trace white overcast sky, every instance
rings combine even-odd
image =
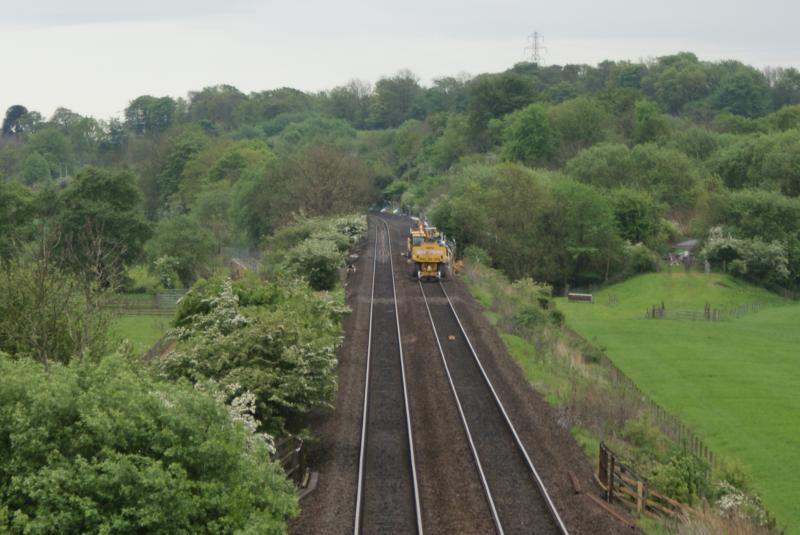
[[[737,59],[756,66],[800,67],[800,3],[796,0],[765,0],[747,3],[728,0],[603,0],[496,0],[488,3],[469,0],[396,0],[392,1],[318,0],[0,0],[0,113],[18,102],[49,116],[59,105],[103,119],[120,113],[134,97],[144,94],[180,96],[205,86],[226,83],[248,92],[287,86],[319,91],[358,78],[372,81],[407,67],[426,83],[438,76],[503,70],[522,60],[527,35],[536,30],[545,36],[547,64],[596,63],[604,59],[641,59],[688,50],[706,60]]]

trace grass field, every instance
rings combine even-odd
[[[170,316],[158,315],[124,315],[116,317],[112,320],[110,329],[112,338],[118,341],[125,339],[130,340],[137,352],[145,353],[155,342],[159,340],[169,327]]]
[[[697,432],[718,455],[741,461],[747,468],[756,491],[789,534],[800,534],[800,361],[800,305],[786,304],[779,297],[726,276],[683,272],[644,275],[595,293],[595,304],[569,303],[562,299],[558,302],[570,327],[606,351],[610,358],[649,395]],[[703,310],[706,301],[718,309],[759,301],[766,303],[768,308],[732,321],[716,322],[642,319],[647,308],[663,301],[667,309]],[[609,305],[609,296],[616,296],[616,305]]]

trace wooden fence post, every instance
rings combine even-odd
[[[637,480],[637,501],[636,505],[638,513],[642,513],[643,509],[644,490],[642,481]]]
[[[613,486],[614,482],[615,458],[612,454],[610,457],[609,469],[608,486],[608,496],[607,500],[610,504],[613,500],[614,494],[614,490]]]

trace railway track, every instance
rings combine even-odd
[[[418,283],[420,288],[440,354],[493,519],[497,534],[569,534],[491,382],[480,360],[443,285],[439,283]]]
[[[397,306],[391,239],[388,223],[375,217],[376,225],[370,307],[368,341],[356,504],[353,533],[422,534],[422,518],[415,463],[412,431],[399,317]]]

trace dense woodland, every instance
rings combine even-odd
[[[479,245],[513,277],[525,275],[560,286],[598,282],[625,272],[650,269],[673,241],[685,236],[710,240],[708,254],[711,261],[759,283],[795,287],[800,281],[800,211],[796,198],[800,191],[800,72],[794,69],[770,69],[763,72],[734,61],[704,63],[688,52],[643,63],[605,62],[595,67],[582,65],[550,66],[522,63],[502,73],[437,79],[427,88],[408,70],[370,84],[358,81],[314,95],[286,87],[245,95],[232,86],[209,87],[181,99],[144,95],[131,100],[123,119],[99,120],[59,109],[48,119],[18,104],[9,108],[4,119],[0,164],[4,258],[12,243],[30,240],[42,220],[59,221],[67,233],[74,232],[91,214],[98,231],[125,250],[124,265],[145,264],[166,283],[189,284],[204,271],[205,262],[223,245],[258,246],[263,238],[298,214],[325,215],[360,209],[383,200],[399,202],[416,211],[426,210],[463,245]]]
[[[687,52],[643,63],[604,62],[596,66],[518,64],[505,72],[438,79],[425,86],[408,70],[370,84],[359,80],[317,94],[284,87],[246,95],[230,85],[209,87],[179,99],[146,95],[132,99],[121,118],[97,119],[60,108],[49,119],[19,103],[7,107],[0,142],[0,322],[0,458],[12,460],[0,463],[0,531],[77,532],[145,528],[156,533],[177,521],[186,531],[282,530],[297,508],[276,464],[252,469],[269,451],[274,438],[304,431],[304,414],[332,400],[343,301],[337,280],[346,254],[365,232],[364,217],[341,217],[388,204],[428,216],[466,251],[517,279],[528,277],[559,289],[596,284],[659,268],[675,243],[690,237],[702,241],[697,257],[724,271],[777,290],[800,287],[800,73],[796,69],[756,69],[735,61],[705,62]],[[142,368],[128,349],[111,347],[101,307],[107,295],[194,286],[175,317],[177,348],[155,365]],[[218,274],[216,257],[227,246],[265,251],[264,276],[233,283]],[[238,429],[228,434],[193,436],[197,426]],[[167,429],[159,440],[145,444],[139,428]],[[121,485],[130,487],[125,501],[110,503],[106,497]],[[103,405],[111,391],[126,402],[115,408]],[[263,501],[249,498],[251,488],[269,489]]]

